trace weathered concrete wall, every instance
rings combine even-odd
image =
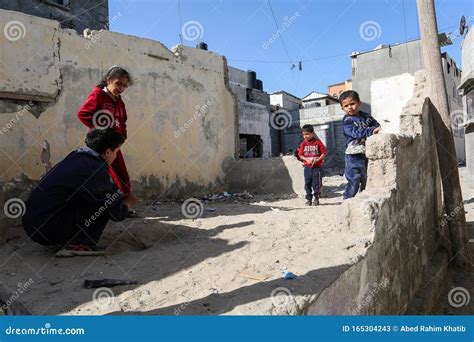
[[[122,148],[135,191],[147,197],[179,197],[196,192],[205,192],[221,188],[224,175],[223,166],[224,160],[235,157],[237,129],[237,105],[233,94],[229,90],[226,60],[221,56],[207,51],[180,46],[171,51],[158,42],[111,32],[93,32],[89,40],[80,36],[73,30],[61,30],[56,22],[14,12],[0,11],[0,27],[15,19],[26,26],[26,36],[14,41],[8,40],[4,35],[0,35],[1,54],[0,75],[0,125],[2,129],[0,135],[0,167],[1,181],[8,182],[21,176],[36,180],[68,153],[82,144],[87,130],[76,118],[77,110],[111,64],[120,64],[131,72],[134,83],[124,94],[128,115],[128,140]],[[31,103],[18,101],[18,98],[37,101]]]
[[[10,27],[7,32],[0,35],[1,54],[0,77],[0,97],[6,97],[32,99],[44,101],[54,101],[58,94],[60,89],[59,40],[59,23],[54,21],[25,15],[16,12],[0,11],[1,28]]]
[[[361,100],[364,104],[363,109],[370,111],[371,91],[371,81],[376,79],[389,77],[404,73],[409,73],[413,75],[415,72],[423,68],[421,54],[421,46],[418,40],[406,43],[392,46],[390,50],[388,48],[370,51],[357,55],[355,62],[355,74],[352,75],[352,82],[353,89],[359,93]]]
[[[244,134],[259,135],[262,140],[262,158],[268,158],[271,156],[271,150],[270,127],[269,122],[270,116],[268,107],[260,104],[242,101],[238,101],[239,121],[239,126],[240,134]]]
[[[474,122],[469,123],[465,128],[465,134],[466,140],[465,138],[466,148],[466,157],[467,155],[466,163],[467,173],[469,181],[470,186],[474,189]]]
[[[463,71],[461,77],[461,82],[464,83],[469,79],[474,77],[474,32],[471,28],[465,36],[461,44],[462,50],[462,69]]]
[[[465,141],[466,163],[470,184],[474,189],[474,30],[469,30],[462,42],[462,63],[463,67],[462,78],[460,87],[463,93],[463,104],[464,112],[467,117],[466,121],[471,124],[465,128],[465,133],[466,137]]]
[[[251,79],[251,72],[245,71],[232,67],[228,67],[229,75],[229,82],[231,90],[238,100],[239,132],[241,134],[257,135],[261,137],[262,147],[262,155],[259,157],[267,158],[271,157],[272,149],[269,120],[270,120],[270,97],[266,92],[254,88]]]
[[[446,226],[441,220],[443,206],[442,201],[439,168],[437,164],[437,155],[431,119],[432,112],[429,100],[425,100],[421,75],[418,76],[414,97],[404,109],[401,119],[401,131],[404,135],[386,134],[375,135],[367,140],[367,155],[369,159],[368,189],[353,199],[344,202],[343,214],[347,219],[347,230],[362,230],[373,233],[373,238],[370,246],[358,262],[352,266],[338,279],[321,293],[315,302],[308,306],[307,314],[399,314],[404,313],[406,305],[411,301],[422,283],[423,276],[428,267],[435,252],[446,233]]]
[[[246,71],[236,68],[229,66],[228,67],[229,76],[230,84],[233,85],[238,85],[244,88],[251,88],[252,86],[251,81],[250,83],[249,75],[248,71]]]
[[[225,179],[229,192],[241,192],[244,190],[255,193],[262,194],[297,194],[303,196],[305,192],[304,189],[304,181],[302,163],[292,156],[284,156],[282,157],[272,158],[264,160],[258,159],[240,159],[229,162],[228,169]]]
[[[390,77],[378,79],[371,82],[371,96],[372,114],[377,121],[381,124],[384,133],[400,133],[400,117],[402,113],[402,109],[410,99],[411,99],[414,87],[415,77],[408,73],[402,74]],[[390,96],[385,95],[390,94]]]

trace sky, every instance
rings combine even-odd
[[[301,98],[312,91],[327,92],[327,86],[351,78],[351,52],[371,50],[381,44],[393,44],[419,38],[419,30],[415,0],[180,0],[109,0],[110,30],[126,34],[159,41],[169,48],[181,44],[194,47],[202,41],[208,44],[208,49],[226,57],[229,65],[245,70],[254,70],[263,82],[264,90],[270,92],[284,90]],[[460,17],[464,15],[469,25],[474,25],[474,0],[435,0],[439,32],[453,32],[453,45],[442,48],[461,66],[461,38],[458,32]],[[300,60],[302,69],[298,70]]]

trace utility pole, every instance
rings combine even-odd
[[[429,97],[436,110],[433,118],[435,129],[438,156],[443,188],[444,202],[448,219],[448,225],[452,254],[456,265],[467,268],[470,264],[468,250],[468,234],[459,176],[454,140],[452,132],[447,94],[441,60],[434,0],[417,0],[417,5],[424,67],[426,71],[429,88]]]

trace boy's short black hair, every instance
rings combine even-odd
[[[101,154],[105,152],[109,148],[113,150],[120,146],[125,140],[123,136],[112,128],[101,129],[93,129],[87,133],[86,140],[85,139],[86,146]]]
[[[307,132],[314,133],[314,127],[312,125],[308,124],[307,124],[303,126],[302,129],[303,132]]]
[[[339,99],[339,100],[342,105],[342,101],[348,98],[351,98],[358,102],[360,102],[360,98],[358,93],[356,91],[352,90],[347,90],[340,94]]]

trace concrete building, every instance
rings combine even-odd
[[[462,96],[463,106],[463,116],[465,139],[466,161],[466,165],[468,172],[470,186],[474,189],[474,34],[472,29],[466,35],[462,43],[462,59],[463,71],[460,85],[458,87]]]
[[[315,132],[328,149],[328,156],[326,159],[325,167],[341,170],[343,168],[344,158],[345,142],[342,129],[342,120],[344,113],[341,109],[338,100],[327,94],[321,93],[314,91],[310,93],[302,99],[288,93],[282,91],[271,94],[272,109],[274,113],[278,111],[285,111],[287,116],[291,118],[287,127],[281,131],[280,135],[281,139],[280,152],[284,154],[292,154],[297,150],[302,140],[301,131],[301,127],[306,124],[310,124],[314,126]]]
[[[44,18],[58,21],[62,28],[69,28],[74,29],[81,34],[87,28],[94,30],[108,29],[109,21],[109,15],[108,0],[90,0],[86,1],[74,0],[31,0],[27,1],[19,0],[0,0],[0,9],[15,11]]]
[[[302,100],[298,97],[287,92],[283,91],[277,91],[279,92],[274,92],[270,94],[270,101],[271,105],[283,109],[290,111],[298,110],[301,106]]]
[[[300,98],[285,91],[279,91],[270,94],[270,98],[272,117],[273,119],[279,112],[283,116],[282,119],[287,118],[287,124],[283,127],[279,127],[275,125],[270,125],[272,145],[272,156],[276,157],[282,153],[287,153],[290,149],[294,149],[294,145],[300,141],[300,135],[296,136],[293,142],[288,139],[292,135],[288,133],[295,121],[299,121],[299,110],[302,106],[302,102]]]
[[[352,90],[352,80],[346,80],[346,81],[339,83],[333,84],[328,86],[328,94],[333,97],[335,98],[339,98],[339,95],[343,92],[347,90]]]
[[[245,71],[229,66],[228,69],[230,88],[237,98],[237,102],[239,117],[239,130],[240,148],[239,156],[243,158],[269,158],[272,154],[272,147],[269,122],[270,118],[270,95],[263,91],[263,85],[262,81],[257,79],[255,71]]]
[[[405,43],[390,45],[380,45],[372,51],[352,53],[352,86],[359,94],[363,103],[362,110],[370,112],[381,124],[385,133],[400,133],[400,116],[403,107],[411,97],[415,82],[415,72],[424,68],[421,53],[421,47],[420,40],[414,40]],[[461,98],[456,90],[461,81],[461,71],[447,54],[442,53],[444,73],[448,95],[450,113],[462,110]],[[459,130],[453,130],[456,147],[456,151],[459,162],[463,163],[466,157],[464,145],[464,133]],[[440,39],[446,35],[441,34]]]
[[[319,107],[323,106],[327,106],[333,104],[339,104],[339,101],[335,98],[329,95],[330,94],[321,93],[314,91],[311,92],[302,99],[302,104],[303,108]]]

